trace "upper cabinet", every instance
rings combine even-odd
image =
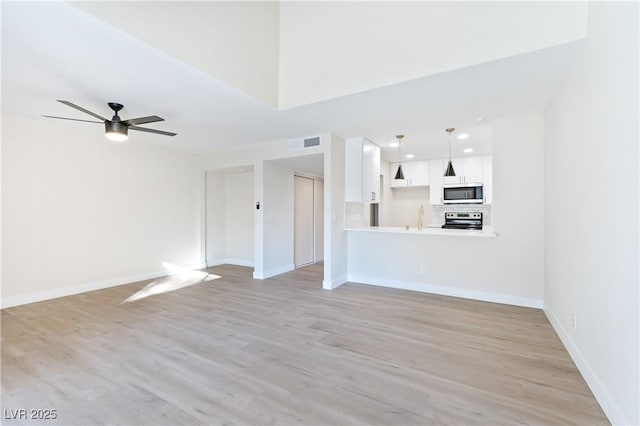
[[[448,160],[438,159],[429,160],[430,164],[430,187],[429,191],[430,195],[430,204],[435,205],[442,204],[444,176],[443,176],[445,169],[445,162]]]
[[[430,181],[430,163],[427,159],[423,161],[415,161],[411,163],[411,176],[409,186],[428,186]]]
[[[392,178],[390,186],[393,188],[404,187],[428,186],[430,178],[429,168],[430,164],[429,160],[422,161],[418,161],[402,162],[402,168],[405,179],[399,180]],[[398,168],[398,163],[391,163],[391,168],[390,169],[392,177],[394,177]]]
[[[482,156],[483,176],[482,180],[483,184],[483,192],[485,200],[485,204],[492,204],[492,156]]]
[[[483,157],[479,156],[470,156],[463,158],[463,164],[462,168],[463,174],[463,183],[483,183]]]
[[[467,157],[457,157],[451,158],[456,176],[448,176],[444,178],[444,184],[469,183],[479,183],[483,182],[483,157],[479,156],[471,156]],[[445,165],[449,161],[445,159]]]
[[[362,137],[346,139],[345,144],[345,201],[350,202],[364,202],[375,203],[379,201],[380,197],[380,148],[372,142],[367,139]]]

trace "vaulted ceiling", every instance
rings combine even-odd
[[[477,143],[480,151],[490,138],[491,119],[542,110],[554,92],[586,33],[586,6],[581,3],[459,3],[239,2],[98,2],[76,3],[49,2],[45,3],[2,3],[2,118],[18,115],[30,117],[37,126],[43,114],[71,116],[82,115],[54,101],[62,98],[107,115],[107,101],[124,103],[123,117],[159,114],[167,120],[153,127],[179,133],[172,141],[143,133],[134,137],[145,142],[173,145],[193,152],[208,152],[235,146],[297,137],[331,131],[346,137],[363,135],[386,147],[400,131],[407,135],[405,146],[419,157],[437,156],[446,150],[444,128],[453,125],[471,134],[468,144]],[[86,126],[88,138],[97,132],[90,124],[59,122],[61,135],[65,126]],[[481,116],[486,123],[475,122]]]

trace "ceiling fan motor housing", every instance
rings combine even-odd
[[[117,116],[118,111],[122,110],[124,106],[122,104],[114,102],[109,102],[108,105],[116,114]]]

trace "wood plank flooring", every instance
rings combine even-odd
[[[506,424],[608,424],[606,418],[542,311],[350,283],[332,291],[321,290],[322,265],[314,265],[263,281],[252,280],[250,268],[225,265],[208,269],[222,278],[130,303],[119,304],[149,282],[143,282],[2,310],[1,411],[20,409],[57,409],[57,419],[44,421],[3,419],[3,424],[148,424],[357,425]]]

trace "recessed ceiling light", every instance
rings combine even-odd
[[[466,148],[465,150],[464,148],[464,153],[472,153],[473,151],[473,149],[471,148]]]
[[[415,157],[414,154],[408,154],[407,153],[406,158],[410,159]]]
[[[476,119],[476,122],[481,123],[485,122],[487,120],[483,117],[480,117]]]
[[[457,138],[460,140],[464,140],[469,138],[469,134],[465,133],[462,133],[457,136]]]
[[[398,147],[398,142],[393,142],[389,144],[389,147],[393,148]]]

